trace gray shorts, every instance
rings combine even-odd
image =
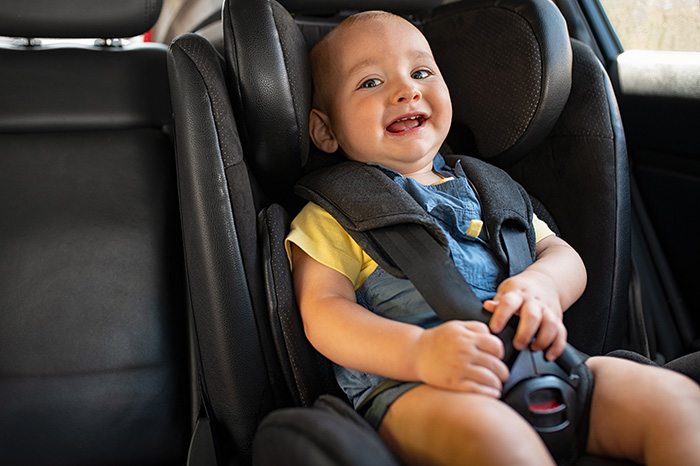
[[[387,379],[377,385],[362,403],[358,406],[357,411],[377,430],[387,411],[393,402],[409,390],[423,384],[418,382],[403,382]]]

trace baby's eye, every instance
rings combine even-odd
[[[425,70],[421,69],[423,70],[418,70],[413,72],[411,76],[414,79],[425,79],[433,74],[429,70]]]
[[[372,88],[376,87],[381,84],[380,80],[376,78],[365,80],[361,85],[362,88]]]

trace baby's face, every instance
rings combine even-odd
[[[431,162],[446,137],[451,124],[452,110],[448,89],[435,62],[429,45],[424,37],[414,26],[399,17],[383,17],[355,24],[342,31],[331,54],[338,64],[330,75],[331,85],[327,87],[329,104],[328,115],[332,132],[348,158],[358,161],[379,163],[404,174],[411,173]]]

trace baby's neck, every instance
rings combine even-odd
[[[408,174],[404,174],[405,177],[411,178],[424,185],[430,185],[440,181],[444,178],[430,167],[430,169]]]

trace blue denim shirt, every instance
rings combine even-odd
[[[439,153],[433,163],[435,171],[452,179],[439,184],[427,186],[387,168],[376,165],[412,196],[431,216],[446,235],[451,254],[456,265],[479,299],[484,300],[491,298],[495,293],[503,271],[501,266],[489,251],[488,243],[481,238],[466,235],[472,220],[482,220],[481,208],[477,195],[459,164],[452,170]],[[357,302],[373,312],[384,317],[429,328],[439,325],[441,321],[409,280],[396,278],[378,267],[356,292]],[[383,377],[336,366],[335,371],[338,381],[356,408],[375,386],[383,381]]]

